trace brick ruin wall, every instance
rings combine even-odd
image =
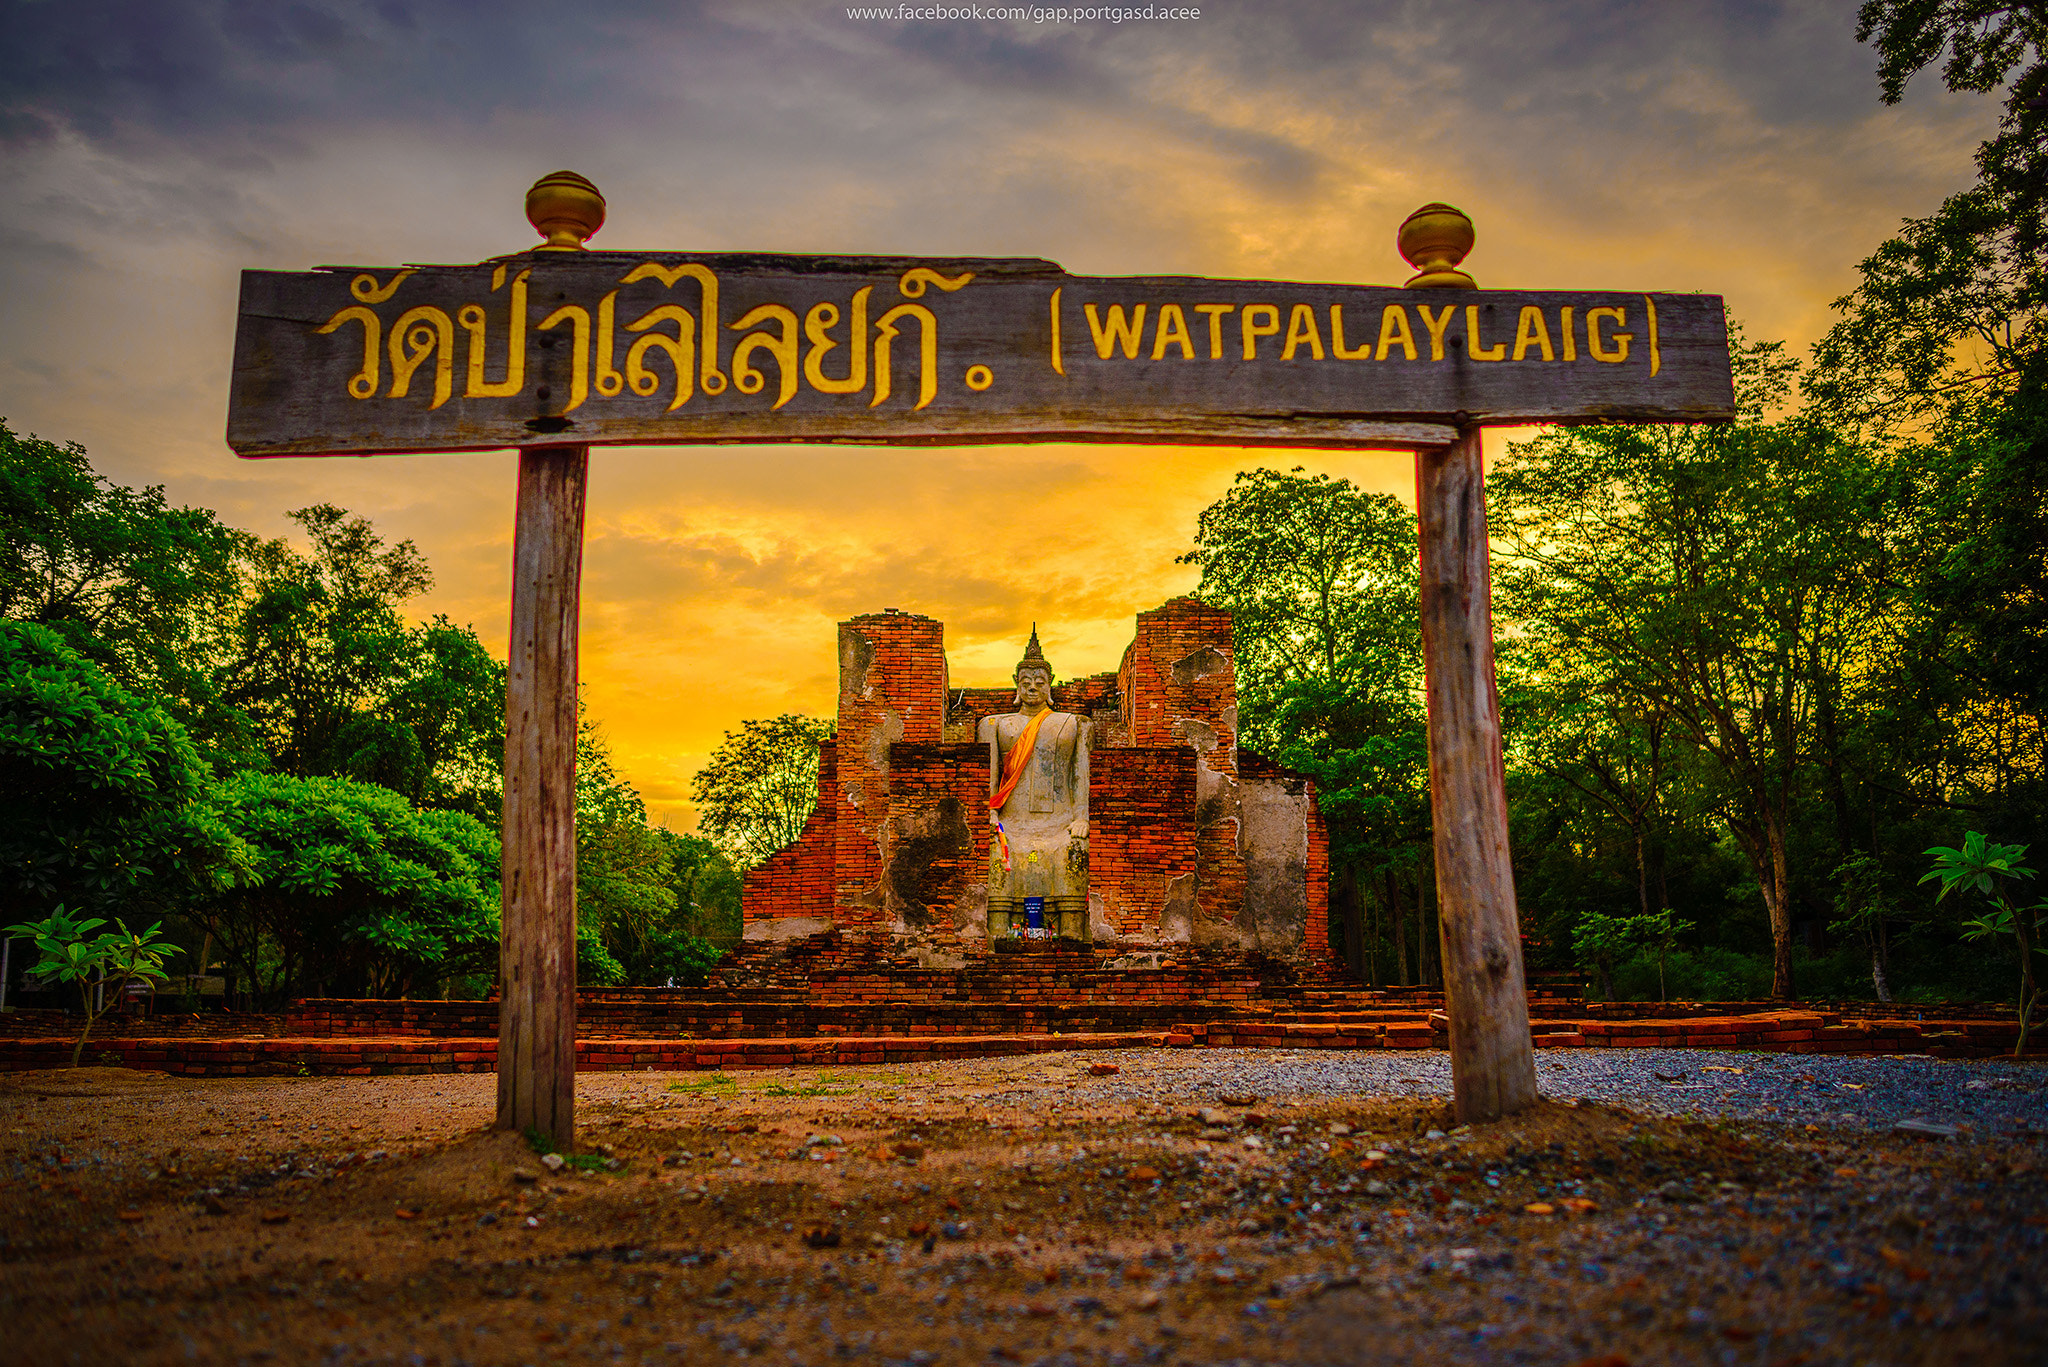
[[[1314,977],[1342,972],[1331,959],[1327,920],[1328,839],[1310,780],[1239,748],[1230,614],[1185,597],[1138,616],[1134,638],[1117,671],[1058,683],[1053,706],[1092,718],[1090,805],[1091,922],[1097,945],[1121,951],[1183,944],[1292,962]],[[973,739],[979,720],[1014,708],[1009,687],[949,689],[941,622],[891,610],[841,623],[837,738],[821,754],[818,805],[799,840],[745,876],[743,903],[748,940],[791,940],[831,930],[907,944],[934,963],[986,952],[987,751]]]

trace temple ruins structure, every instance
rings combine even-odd
[[[1088,775],[1089,929],[1095,955],[1135,966],[1192,950],[1266,961],[1312,978],[1341,973],[1328,944],[1328,839],[1311,780],[1239,746],[1232,623],[1227,610],[1183,597],[1141,614],[1118,671],[1055,683],[1051,706],[1090,719],[1093,739]],[[822,747],[817,806],[797,841],[745,876],[745,938],[759,947],[827,934],[889,944],[935,967],[989,953],[990,748],[975,738],[982,719],[1016,710],[1013,687],[950,688],[941,621],[891,609],[838,624],[839,684],[836,739]]]

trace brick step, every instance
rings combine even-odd
[[[1161,1030],[1178,1021],[1228,1015],[1228,1003],[1202,1004],[1179,1000],[1115,1003],[1050,999],[1040,1002],[981,1003],[904,1001],[744,1004],[710,1001],[674,1002],[658,1007],[597,1009],[579,1002],[577,1028],[581,1037],[680,1038],[812,1037],[836,1035],[888,1035],[1034,1034],[1054,1031]],[[417,1010],[435,1003],[306,1002],[293,1010],[290,1034],[306,1036],[398,1036],[465,1037],[497,1034],[496,1003],[463,1003],[460,1011]]]
[[[1025,1032],[702,1039],[581,1037],[577,1042],[578,1071],[644,1070],[669,1071],[895,1063],[1075,1050],[1146,1047],[1240,1047],[1318,1049],[1426,1049],[1440,1046],[1441,1035],[1425,1022],[1350,1025],[1225,1019],[1220,1021],[1180,1021],[1159,1029],[1052,1033]],[[2009,1055],[2017,1024],[1984,1021],[1836,1023],[1822,1013],[1783,1011],[1752,1016],[1620,1021],[1533,1021],[1532,1042],[1539,1048],[1679,1047],[1793,1053],[1873,1053],[1973,1057]],[[496,1067],[495,1037],[288,1036],[233,1039],[121,1037],[91,1042],[88,1054],[96,1062],[196,1076],[490,1072]],[[71,1038],[0,1039],[0,1072],[69,1066]]]

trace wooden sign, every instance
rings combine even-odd
[[[1051,440],[1437,448],[1471,424],[1724,420],[1734,412],[1721,299],[1712,295],[1408,289],[1267,281],[1076,277],[1040,260],[669,254],[542,250],[473,265],[243,273],[228,439],[241,456],[451,451],[556,443],[824,442],[922,444]]]

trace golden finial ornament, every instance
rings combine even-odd
[[[1418,274],[1404,283],[1406,288],[1478,288],[1473,277],[1457,268],[1475,243],[1475,230],[1471,219],[1464,212],[1446,203],[1428,203],[1411,214],[1398,229],[1397,246],[1404,259],[1417,268]]]
[[[599,230],[606,219],[606,202],[594,183],[573,171],[561,170],[549,174],[536,181],[526,194],[525,209],[528,220],[547,241],[538,250],[574,251],[583,250],[585,241]]]

